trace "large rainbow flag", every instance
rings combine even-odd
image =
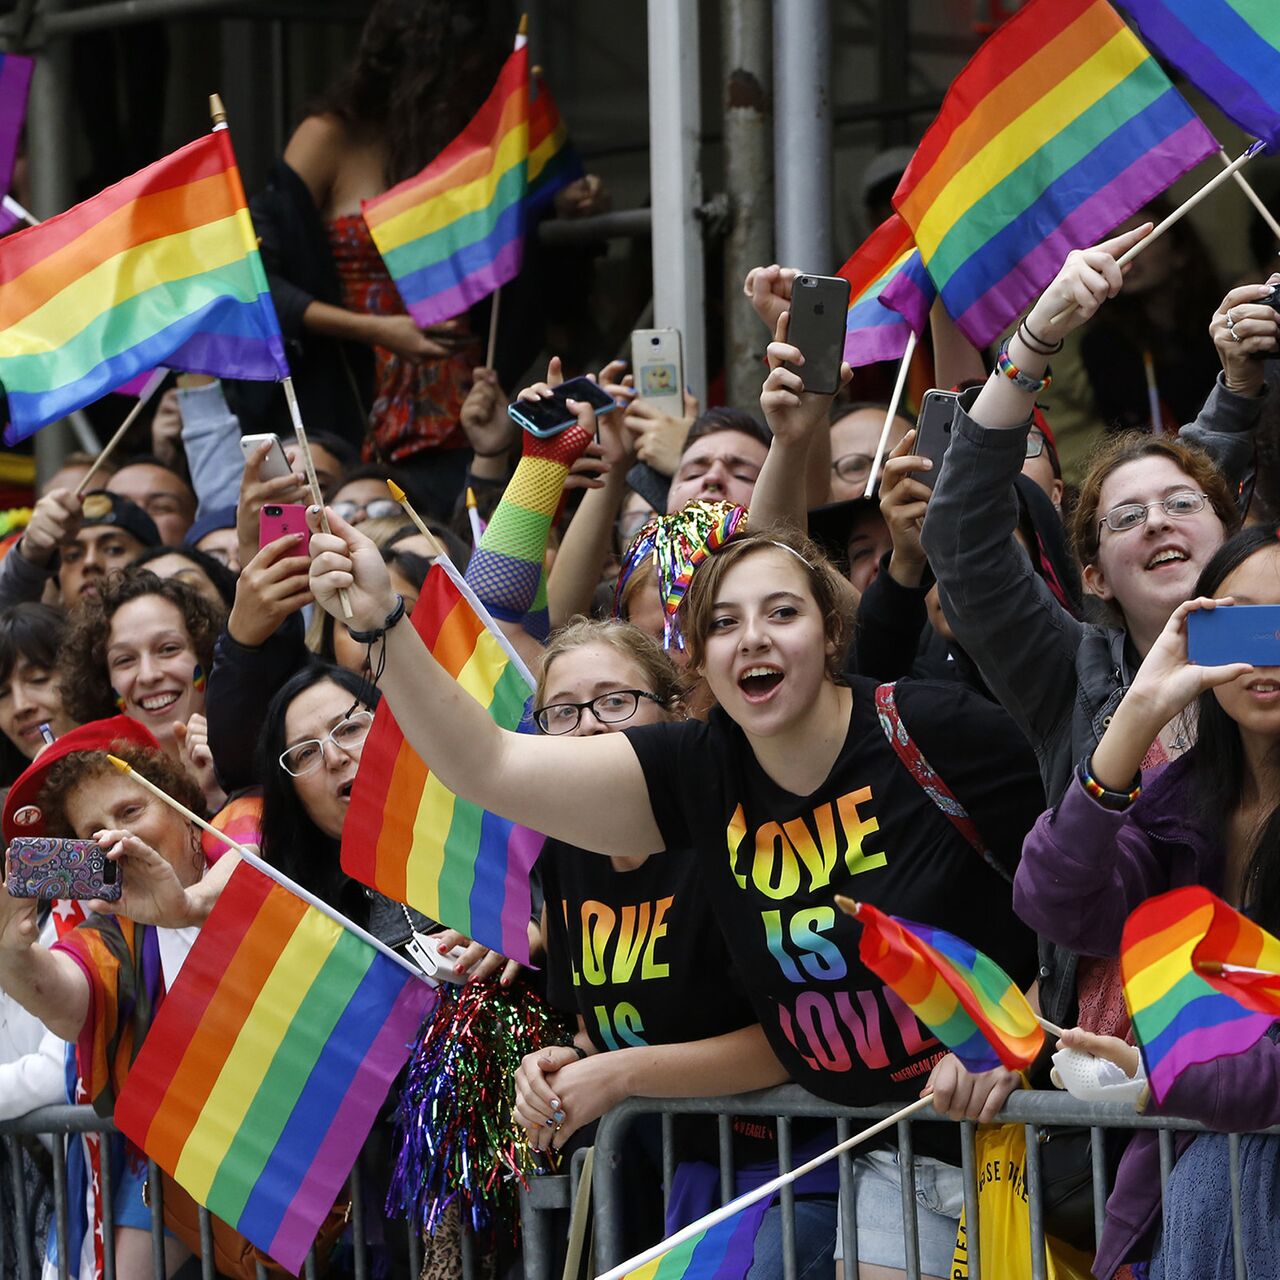
[[[1136,1043],[1141,1050],[1151,1091],[1162,1102],[1180,1074],[1189,1067],[1248,1050],[1280,1015],[1280,943],[1202,886],[1189,886],[1163,894],[1142,903],[1127,919],[1121,942],[1121,970]]]
[[[424,327],[455,317],[517,275],[522,262],[525,227],[532,203],[542,204],[575,175],[576,157],[567,149],[565,128],[545,86],[531,105],[527,43],[521,35],[485,102],[463,131],[420,173],[361,206],[366,223],[409,314]]]
[[[1137,22],[1144,39],[1176,67],[1242,129],[1266,142],[1272,151],[1280,146],[1280,6],[1272,0],[1119,0]]]
[[[1050,281],[1071,249],[1095,243],[1205,157],[1215,154],[1219,146],[1153,58],[1105,0],[1030,0],[986,41],[949,88],[940,113],[923,138],[894,195],[894,205],[912,231],[929,272],[958,327],[977,347],[987,346]]]
[[[529,876],[544,837],[455,796],[438,781],[408,743],[384,699],[365,744],[344,827],[341,856],[342,867],[350,876],[521,963],[529,962],[527,927],[531,910]],[[442,556],[429,571],[411,621],[438,661],[503,729],[532,731],[525,712],[535,682],[454,566]]]
[[[1014,982],[995,962],[960,938],[940,929],[889,916],[869,905],[838,896],[835,902],[864,925],[859,951],[861,961],[905,1001],[914,1014],[974,1073],[984,1072],[1002,1065],[1012,1070],[1026,1069],[1037,1057],[1045,1037],[1034,1012]]]
[[[855,367],[879,361],[900,359],[905,352],[911,332],[922,335],[936,293],[908,227],[895,212],[854,253],[836,273],[850,281],[850,301],[846,319],[844,360]]]
[[[70,210],[0,240],[0,373],[11,420],[4,437],[11,444],[157,365],[225,377],[270,380],[289,376],[283,344],[227,130],[220,128]]]
[[[406,1060],[419,1027],[436,996],[433,987],[251,865],[241,864],[229,880],[157,1015],[118,1099],[114,1116],[121,1131],[204,1206],[294,1273],[298,1272],[319,1228],[338,1196],[394,1078]]]

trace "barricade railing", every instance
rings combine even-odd
[[[59,1280],[68,1280],[70,1206],[68,1202],[66,1140],[87,1133],[115,1133],[115,1124],[97,1115],[91,1107],[63,1105],[41,1108],[15,1119],[0,1122],[0,1138],[7,1151],[16,1220],[26,1222],[27,1211],[20,1138],[51,1139],[52,1150],[54,1215],[49,1232],[56,1233]],[[19,1280],[40,1280],[44,1243],[0,1230],[0,1275],[16,1275]],[[352,1267],[355,1280],[367,1280],[372,1268],[365,1228],[367,1207],[359,1160],[349,1182]],[[147,1176],[154,1280],[165,1280],[163,1194],[156,1165],[148,1161]],[[104,1227],[104,1280],[116,1280],[110,1161],[101,1161],[101,1198]],[[199,1224],[202,1247],[198,1261],[202,1280],[216,1280],[211,1221],[207,1211],[199,1209]],[[413,1223],[406,1223],[409,1273],[412,1280],[421,1273],[423,1249],[420,1231]],[[478,1273],[472,1237],[464,1226],[461,1241],[461,1275],[464,1280],[474,1280]],[[305,1280],[316,1280],[319,1269],[314,1249],[307,1256],[302,1274]],[[269,1280],[269,1273],[259,1264],[256,1280]]]
[[[860,1128],[894,1113],[898,1105],[852,1108],[827,1103],[793,1084],[745,1095],[695,1099],[628,1099],[600,1119],[594,1143],[593,1222],[596,1267],[601,1273],[625,1260],[623,1167],[628,1158],[628,1134],[637,1117],[661,1116],[664,1206],[669,1195],[675,1167],[674,1122],[677,1116],[715,1116],[718,1121],[720,1204],[734,1196],[732,1117],[765,1116],[776,1120],[778,1163],[783,1172],[793,1168],[791,1122],[802,1117],[834,1119],[837,1141],[844,1141]],[[1138,1114],[1126,1103],[1083,1103],[1059,1091],[1023,1090],[1010,1095],[994,1123],[1024,1125],[1026,1137],[1026,1185],[1031,1243],[1029,1273],[1033,1280],[1046,1278],[1045,1201],[1041,1167],[1041,1137],[1051,1130],[1088,1128],[1091,1134],[1094,1237],[1102,1232],[1107,1184],[1103,1134],[1109,1130],[1158,1130],[1162,1197],[1174,1164],[1174,1132],[1212,1132],[1193,1120]],[[568,1175],[538,1177],[522,1200],[526,1280],[551,1280],[548,1227],[538,1216],[571,1203]],[[900,1157],[907,1280],[919,1280],[920,1270],[912,1132],[916,1123],[956,1123],[925,1108],[898,1124],[895,1136]],[[960,1122],[967,1255],[970,1280],[982,1279],[975,1123]],[[853,1162],[862,1151],[858,1147],[837,1157],[845,1276],[858,1252]],[[1233,1249],[1236,1280],[1245,1280],[1241,1224],[1239,1135],[1228,1135]],[[784,1280],[795,1280],[795,1195],[789,1186],[780,1193]],[[1280,1127],[1259,1132],[1280,1133]]]

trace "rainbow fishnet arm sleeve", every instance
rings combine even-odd
[[[534,638],[545,641],[549,630],[544,562],[548,538],[570,468],[591,442],[592,436],[576,425],[553,437],[543,440],[525,432],[521,459],[471,559],[464,577],[494,618],[522,623]]]

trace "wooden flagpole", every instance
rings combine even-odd
[[[395,481],[387,480],[387,485],[392,497],[415,525],[422,536],[427,539],[434,549],[434,554],[438,557],[443,556],[447,559],[447,550],[436,536],[424,522],[409,500],[405,492]]]
[[[150,400],[169,372],[167,368],[161,367],[155,369],[142,388],[137,401],[115,432],[103,447],[77,486],[74,495],[79,500],[88,489],[90,482],[106,460],[120,443]]]
[[[499,286],[493,291],[485,363],[485,368],[493,370],[496,351],[496,347],[502,287]]]
[[[918,340],[913,329],[908,338],[906,346],[900,365],[891,399],[864,490],[863,497],[872,496],[876,482],[880,475],[882,463],[893,420],[897,414],[903,393],[907,374]]]
[[[742,1195],[720,1208],[689,1224],[664,1240],[599,1276],[596,1280],[619,1280],[658,1257],[798,1179],[814,1169],[890,1127],[929,1104],[934,1096],[931,1092],[847,1139],[798,1167]]]
[[[1232,174],[1236,182],[1276,237],[1280,241],[1280,224],[1261,199],[1243,174],[1236,172]],[[1232,163],[1226,150],[1220,148],[1218,154],[1225,167]]]

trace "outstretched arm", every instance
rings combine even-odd
[[[627,855],[650,854],[663,847],[639,761],[623,734],[550,738],[502,731],[475,700],[435,660],[412,625],[403,620],[386,633],[382,691],[408,741],[439,780],[460,797],[545,834],[602,854]],[[353,613],[348,625],[357,630],[379,629],[397,601],[376,545],[330,510],[331,534],[313,532],[311,580],[316,601],[343,623],[337,591],[347,588]],[[318,526],[318,513],[312,508],[313,527]]]

